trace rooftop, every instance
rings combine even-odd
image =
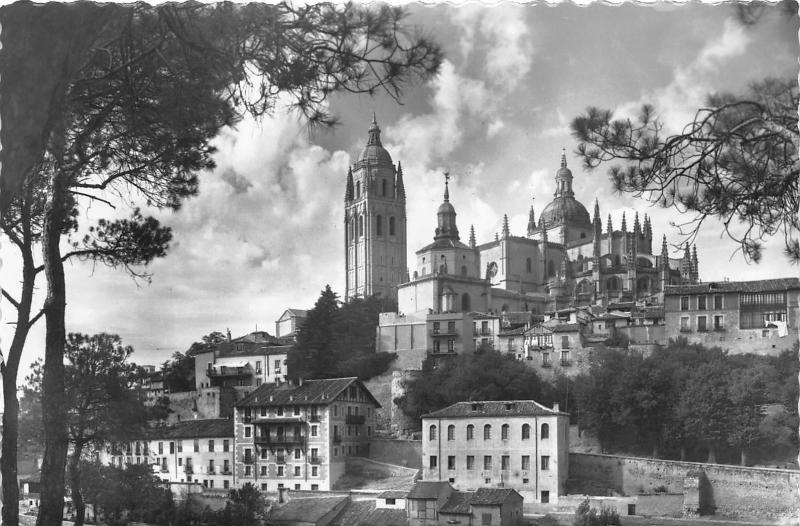
[[[273,521],[311,523],[315,523],[324,517],[332,511],[338,506],[344,504],[350,497],[343,496],[341,497],[325,497],[303,498],[292,500],[285,504],[272,510],[269,514],[269,522]]]
[[[288,383],[272,384],[263,384],[252,393],[236,404],[236,407],[252,407],[298,405],[328,405],[347,388],[354,384],[364,391],[377,407],[382,407],[356,376],[345,378],[310,380],[303,381],[299,384]]]
[[[474,494],[470,500],[470,504],[475,505],[495,505],[499,506],[506,502],[512,495],[518,493],[514,490],[509,488],[479,488]]]
[[[382,499],[390,498],[401,499],[408,497],[408,491],[402,490],[387,490],[378,495],[377,498]]]
[[[471,515],[470,500],[473,495],[473,492],[462,492],[454,491],[440,510],[440,513]]]
[[[366,517],[361,519],[357,526],[406,526],[408,522],[406,510],[402,509],[373,509]]]
[[[200,419],[192,420],[182,421],[172,425],[152,428],[148,430],[148,435],[153,438],[170,438],[177,439],[229,437],[234,437],[234,427],[232,419]]]
[[[568,413],[560,412],[546,407],[533,400],[515,400],[513,401],[483,401],[459,402],[443,409],[424,415],[423,418],[451,418],[474,417],[515,416],[545,416],[568,415]]]
[[[450,487],[449,482],[439,481],[417,481],[409,493],[407,498],[412,499],[416,499],[429,500],[438,499],[444,489]]]
[[[665,295],[690,294],[697,294],[721,292],[764,292],[781,291],[800,288],[800,279],[793,277],[791,278],[782,278],[751,281],[741,281],[737,282],[733,281],[711,282],[698,284],[684,285],[671,285],[666,287]]]

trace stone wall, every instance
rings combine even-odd
[[[700,504],[702,508],[713,510],[718,514],[730,516],[770,518],[774,519],[800,516],[800,471],[745,467],[606,455],[577,453],[570,453],[570,478],[581,483],[600,485],[623,495],[652,494],[656,488],[671,493],[684,493],[684,481],[700,474],[707,483],[700,488]]]

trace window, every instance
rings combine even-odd
[[[530,425],[526,423],[527,424],[523,424],[522,429],[522,440],[526,440],[530,439]]]
[[[300,414],[300,406],[295,406],[294,409],[294,416],[299,416]]]
[[[491,438],[491,425],[487,424],[484,427],[483,436],[484,440],[490,440]]]
[[[531,258],[527,258],[526,261],[526,272],[530,273],[531,271],[532,273],[532,262]]]
[[[455,340],[453,339],[448,339],[447,343],[448,345],[448,352],[453,352],[455,351],[454,346],[455,348]]]
[[[277,467],[277,476],[284,476],[284,465],[283,467],[282,465]]]
[[[542,456],[541,459],[541,470],[549,470],[549,456]]]
[[[178,441],[177,444],[177,451],[182,453],[183,449],[182,441]]]
[[[198,439],[194,439],[193,444],[194,448],[194,452],[199,452],[199,441]],[[250,428],[245,428],[248,429]]]
[[[451,441],[455,440],[455,426],[453,425],[448,425],[447,432],[447,441]]]
[[[550,353],[548,352],[542,352],[542,366],[545,367],[550,367]]]
[[[689,332],[691,329],[690,322],[690,318],[687,316],[682,316],[680,319],[680,331],[683,332]]]
[[[456,457],[454,456],[448,456],[448,462],[447,469],[450,470],[455,470],[456,468]]]
[[[454,334],[456,331],[456,325],[454,321],[449,321],[447,325],[447,328],[448,334]]]
[[[549,503],[549,491],[541,491],[541,493],[540,502],[544,504]]]
[[[223,469],[223,474],[226,474],[230,473],[230,461],[227,459],[224,460]]]
[[[723,330],[724,328],[724,317],[721,315],[715,315],[714,318],[714,329],[717,330]]]
[[[249,426],[245,426],[244,431],[245,437],[251,437],[252,432],[252,428]],[[198,451],[197,447],[194,451]]]
[[[526,471],[530,470],[530,456],[528,455],[523,455],[521,458],[521,470]]]
[[[283,416],[284,414],[284,409],[282,406],[278,406],[276,410],[276,415],[279,416]]]
[[[297,447],[294,451],[294,458],[297,459],[301,459],[301,450],[298,448]]]
[[[507,424],[503,424],[501,428],[501,439],[504,440],[508,440],[509,438],[509,425]]]
[[[225,479],[224,481],[223,479],[223,488],[225,489],[229,489],[229,484],[230,484],[229,480]]]
[[[364,220],[363,215],[360,215],[358,219],[358,236],[361,237],[364,235]]]
[[[260,458],[265,460],[269,458],[268,457],[269,450],[266,450],[268,449],[262,447],[260,450],[260,454],[261,456]]]
[[[396,499],[394,498],[390,498],[386,497],[385,500],[386,505],[395,505],[396,503]]]
[[[436,427],[435,425],[431,425],[429,429],[429,440],[435,440],[436,438]]]
[[[437,456],[435,455],[431,455],[429,459],[429,465],[430,469],[435,469],[437,466]]]
[[[175,444],[174,442],[170,442],[169,445],[169,452],[170,454],[174,454],[175,452]]]
[[[158,453],[159,455],[163,455],[163,442],[158,442]]]
[[[312,425],[311,428],[311,436],[314,437],[318,436],[318,426],[316,425]]]
[[[261,466],[260,471],[261,476],[267,476],[268,472],[267,470],[267,466]]]
[[[719,295],[714,295],[714,309],[717,310],[721,310],[724,308],[723,305],[723,295],[717,294]]]
[[[389,235],[391,235],[391,236],[395,235],[395,218],[396,217],[392,216],[389,219]]]
[[[301,467],[299,466],[295,466],[294,469],[294,476],[297,477],[301,476]]]
[[[492,514],[490,513],[482,513],[481,518],[481,526],[492,526]]]
[[[475,458],[473,455],[468,455],[466,458],[466,469],[469,470],[474,470]]]
[[[510,456],[508,455],[502,455],[501,458],[501,470],[502,470],[506,471],[510,469]]]
[[[565,335],[561,337],[561,347],[564,348],[569,348],[570,346],[569,337]]]
[[[315,477],[319,476],[319,470],[318,466],[312,466],[311,474]]]
[[[703,332],[707,331],[707,316],[703,315],[704,316],[698,316],[697,319],[697,328],[698,332]]]
[[[680,310],[683,311],[688,311],[689,309],[689,297],[687,296],[682,296],[680,299]]]
[[[382,196],[386,196],[387,183],[386,179],[382,179],[381,182],[381,184]]]
[[[466,439],[469,440],[473,440],[474,438],[474,425],[470,424],[469,424],[466,429]]]
[[[361,183],[362,182],[358,181],[356,183],[356,198],[357,200],[360,196],[361,192]]]
[[[246,477],[250,477],[252,474],[252,470],[251,472],[252,466],[248,465],[246,465],[245,468],[245,475]]]
[[[701,295],[697,297],[698,310],[706,310],[707,306],[707,296],[703,295]]]
[[[488,455],[485,455],[484,458],[483,467],[484,471],[490,471],[492,468],[492,456]]]
[[[215,448],[214,440],[209,440],[208,443],[208,451],[210,452],[214,452]]]
[[[440,322],[434,322],[433,325],[433,334],[436,335],[440,334]]]
[[[382,236],[383,225],[382,224],[382,217],[381,215],[377,215],[376,220],[376,235],[378,236]]]
[[[226,440],[223,440],[223,452],[229,452],[230,447],[230,443],[228,439],[224,439]]]

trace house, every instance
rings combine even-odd
[[[460,491],[471,491],[480,488],[511,488],[516,490],[529,502],[557,502],[559,495],[563,495],[568,472],[568,437],[569,415],[559,411],[557,404],[551,409],[531,400],[460,402],[422,417],[422,445],[423,481],[447,481]]]
[[[262,385],[235,405],[236,473],[238,486],[250,483],[263,491],[276,491],[282,488],[301,490],[330,490],[344,472],[345,460],[348,456],[367,456],[371,439],[375,430],[376,409],[381,406],[360,380],[354,378],[345,378],[301,381],[297,384],[284,382]]]
[[[275,334],[277,338],[288,338],[295,339],[296,337],[297,331],[304,323],[307,317],[307,311],[302,309],[289,308],[281,314],[281,315],[275,323]]]
[[[516,490],[505,488],[480,488],[474,492],[453,492],[446,503],[439,511],[439,524],[443,525],[460,524],[464,525],[499,526],[520,526],[523,522],[523,498]]]
[[[282,505],[277,506],[270,511],[267,520],[268,524],[276,526],[326,526],[333,525],[338,516],[342,513],[346,506],[350,501],[349,497],[344,496],[340,497],[317,497],[294,499]]]
[[[720,347],[732,353],[749,353],[776,355],[785,350],[791,350],[798,340],[798,300],[800,296],[800,278],[783,278],[763,280],[734,282],[728,281],[666,287],[664,304],[667,334],[669,338],[686,337],[690,342]]]
[[[407,514],[409,526],[434,526],[438,524],[439,512],[453,493],[453,488],[447,481],[417,481],[410,491],[407,496]]]
[[[204,419],[180,422],[173,425],[153,428],[148,431],[146,436],[110,450],[106,459],[107,463],[121,467],[130,464],[151,464],[155,476],[167,483],[194,483],[209,489],[228,489],[234,487],[234,427],[232,419]]]

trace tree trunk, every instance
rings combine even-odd
[[[741,466],[748,466],[748,455],[747,451],[745,447],[742,447],[740,457],[740,462]]]
[[[708,454],[707,463],[713,464],[717,464],[716,457],[716,446],[714,445],[709,445],[708,448]]]
[[[43,249],[44,271],[47,281],[48,291],[44,306],[46,321],[45,358],[43,373],[42,406],[47,409],[43,412],[43,435],[45,446],[41,474],[41,504],[36,526],[61,526],[65,489],[65,468],[68,445],[66,421],[64,366],[63,361],[66,336],[65,323],[65,312],[66,298],[64,272],[59,243],[66,213],[66,196],[67,176],[56,167],[52,182],[51,197],[45,208],[42,245]]]
[[[81,485],[80,461],[82,453],[82,444],[75,444],[74,451],[70,459],[69,466],[70,488],[72,501],[75,508],[75,517],[74,526],[83,526],[85,521],[86,505],[82,494]]]

